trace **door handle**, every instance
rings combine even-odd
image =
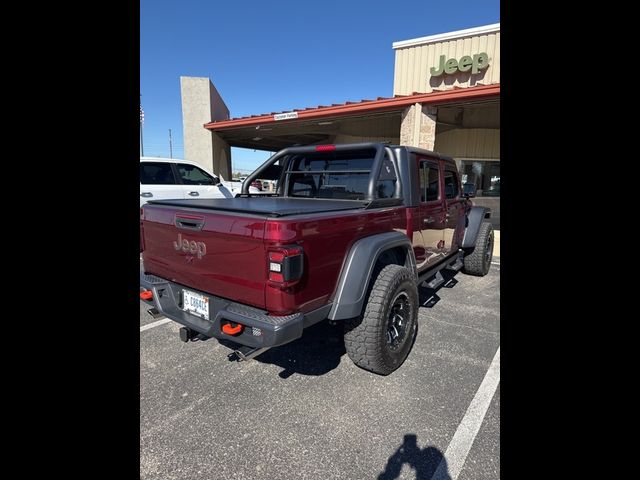
[[[150,192],[143,192],[139,194],[141,195],[139,196],[144,197],[153,197],[153,194]]]
[[[195,191],[190,191],[192,192],[188,192],[189,195],[194,196],[199,196],[199,192]]]
[[[432,217],[431,217],[424,219],[424,223],[427,224],[434,223],[435,221],[436,220]]]

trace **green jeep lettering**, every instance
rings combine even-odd
[[[459,61],[453,58],[447,60],[445,55],[441,55],[439,59],[439,66],[430,68],[430,73],[432,77],[437,77],[443,74],[453,74],[457,72],[466,72],[470,70],[472,74],[476,74],[489,67],[489,58],[487,53],[483,52],[478,54],[474,54],[473,57],[466,55],[461,57]]]

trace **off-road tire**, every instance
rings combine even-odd
[[[367,298],[367,302],[362,315],[352,319],[345,320],[345,331],[344,338],[346,351],[353,362],[361,368],[383,375],[388,375],[400,367],[407,357],[415,339],[417,328],[417,320],[419,304],[417,287],[413,276],[408,268],[394,264],[386,266],[379,271]],[[405,325],[402,341],[394,351],[388,340],[389,318],[394,301],[399,297],[404,298],[409,311]]]
[[[493,253],[494,235],[492,226],[490,222],[483,221],[480,226],[476,241],[476,246],[465,253],[463,272],[470,275],[479,276],[485,276],[489,271]]]

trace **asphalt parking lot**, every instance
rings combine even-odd
[[[488,276],[480,278],[457,273],[449,284],[436,291],[420,288],[421,303],[418,336],[408,359],[400,369],[385,378],[356,367],[345,353],[340,329],[325,322],[313,326],[296,342],[269,350],[252,361],[240,363],[227,360],[230,350],[214,339],[183,344],[178,338],[179,325],[173,322],[160,323],[145,312],[148,307],[140,302],[140,447],[141,479],[409,479],[499,479],[499,438],[500,408],[499,365],[500,327],[499,310],[500,258],[495,258]]]

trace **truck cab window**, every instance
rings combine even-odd
[[[395,168],[392,162],[385,154],[376,187],[376,192],[377,198],[394,198],[397,180]]]
[[[452,199],[457,197],[459,192],[457,174],[452,171],[445,171],[444,177],[445,187],[445,195],[447,199]]]
[[[439,183],[439,170],[437,165],[430,164],[423,160],[420,164],[420,180],[421,202],[428,202],[437,200],[440,198]]]
[[[294,197],[304,197],[349,200],[362,200],[366,197],[370,172],[375,154],[375,150],[366,150],[353,152],[322,152],[297,155],[290,159],[286,175],[288,177],[287,184],[288,195]]]
[[[175,185],[176,181],[170,163],[160,162],[140,162],[140,182],[144,185]]]
[[[208,174],[201,169],[195,166],[187,164],[177,164],[179,174],[183,184],[188,185],[214,185],[215,183],[213,178]]]

